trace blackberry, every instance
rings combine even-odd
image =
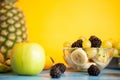
[[[65,72],[66,68],[66,66],[62,63],[58,63],[53,66],[52,67],[50,71],[50,76],[53,78],[59,78],[61,75],[62,74]]]
[[[58,69],[60,68],[52,68],[50,71],[50,76],[53,78],[60,78],[61,74],[62,74],[60,70]]]
[[[64,73],[66,69],[66,66],[62,63],[58,63],[56,64],[51,68],[60,68],[58,69],[62,72],[60,73]]]
[[[59,68],[62,74],[63,73],[64,73],[66,69],[66,66],[62,63],[58,63],[53,66],[55,68]]]
[[[102,43],[102,42],[99,38],[95,36],[91,36],[89,39],[91,43],[91,47],[100,47]]]
[[[88,69],[88,74],[91,76],[98,76],[100,73],[100,71],[98,67],[94,65],[91,65]]]
[[[82,42],[84,42],[80,39],[76,41],[72,44],[71,48],[72,46],[72,48],[77,47],[82,47]]]

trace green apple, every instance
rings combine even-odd
[[[11,64],[13,71],[20,75],[36,75],[40,73],[43,69],[45,64],[45,53],[43,47],[41,46],[37,43],[29,43],[25,42],[27,43],[19,43],[14,46],[12,50],[11,63]]]

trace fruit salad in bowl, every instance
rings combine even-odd
[[[114,49],[112,48],[64,48],[63,50],[64,54],[64,58],[65,60],[68,64],[68,65],[74,69],[81,71],[86,71],[91,65],[95,65],[101,70],[105,68],[109,63],[111,60],[113,56]]]
[[[83,38],[76,41],[71,44],[70,43],[68,47],[68,43],[66,44],[67,46],[64,46],[63,51],[64,55],[64,59],[69,66],[70,67],[78,71],[87,71],[90,66],[93,65],[97,66],[100,70],[104,69],[109,63],[111,60],[113,56],[114,52],[114,48],[110,47],[101,47],[102,43],[102,42],[99,38],[95,36],[92,36],[88,39],[90,40],[87,40],[83,39]]]

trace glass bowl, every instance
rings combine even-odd
[[[87,70],[91,65],[95,65],[101,70],[105,68],[109,63],[111,60],[113,56],[114,50],[114,48],[63,48],[64,58],[64,59],[68,65],[70,67],[78,71],[87,71]]]

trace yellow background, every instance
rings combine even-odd
[[[62,54],[63,43],[66,41],[72,41],[70,42],[77,40],[79,36],[84,36],[88,38],[89,38],[90,35],[95,35],[102,39],[103,40],[111,38],[115,40],[119,40],[120,36],[120,0],[18,0],[20,1],[15,4],[22,9],[26,17],[27,27],[28,25],[29,39],[30,41],[37,42],[41,44],[44,47],[46,54],[52,56],[56,63],[57,62],[63,62],[63,52]]]

